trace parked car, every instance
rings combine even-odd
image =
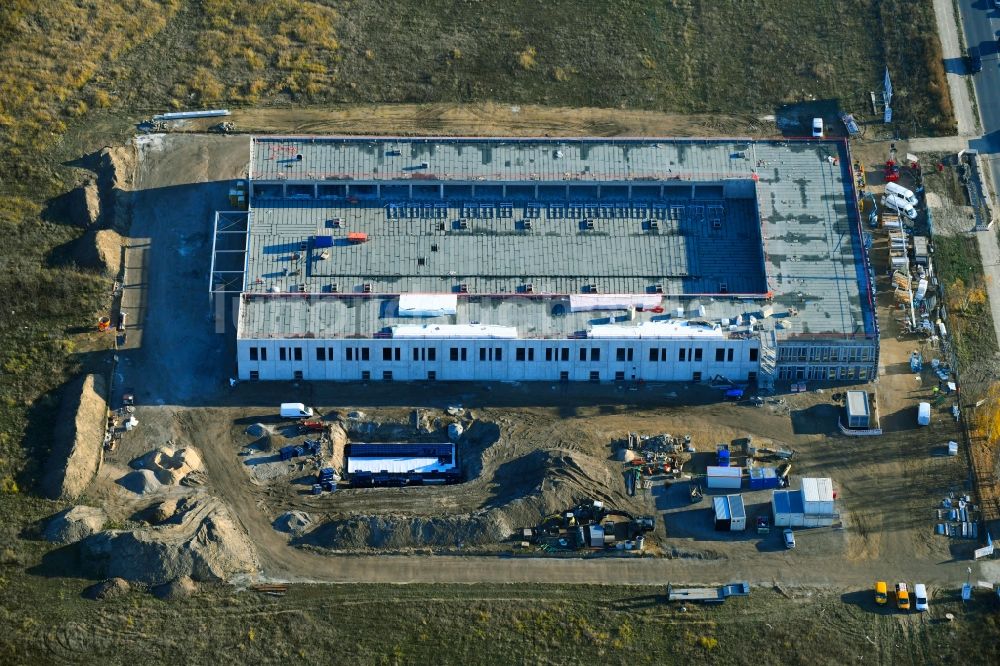
[[[897,583],[895,587],[896,600],[898,609],[903,610],[910,610],[910,601],[909,592],[906,583]]]
[[[794,549],[796,544],[793,532],[790,528],[786,528],[783,532],[783,536],[784,542],[786,549]]]
[[[875,602],[880,605],[884,605],[888,602],[887,589],[887,583],[884,581],[877,581],[874,588],[875,594]]]
[[[812,138],[824,138],[825,134],[824,129],[824,122],[822,118],[814,118],[812,122]]]
[[[978,46],[970,46],[968,50],[968,56],[967,60],[968,70],[970,74],[974,74],[980,72],[983,66],[980,52]]]
[[[918,583],[914,585],[914,606],[917,611],[925,611],[929,610],[927,593],[925,584]]]

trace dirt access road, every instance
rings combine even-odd
[[[965,545],[932,536],[933,509],[941,494],[961,487],[967,473],[958,459],[934,459],[932,450],[955,435],[946,420],[938,418],[930,430],[917,431],[911,419],[918,398],[930,392],[904,369],[913,341],[892,339],[895,330],[887,324],[880,393],[889,434],[877,440],[860,441],[830,436],[832,407],[824,393],[790,398],[790,414],[715,404],[669,411],[667,393],[684,388],[648,385],[630,394],[612,386],[440,386],[431,392],[420,386],[242,385],[231,391],[227,383],[233,366],[231,337],[215,326],[214,309],[207,294],[212,212],[225,207],[229,180],[244,176],[249,149],[246,137],[167,135],[142,148],[131,237],[148,240],[147,309],[141,348],[123,352],[118,385],[134,387],[140,407],[136,444],[142,452],[167,443],[188,440],[202,451],[209,473],[208,490],[226,500],[257,547],[263,567],[261,578],[339,582],[492,581],[661,584],[667,581],[722,581],[739,577],[756,583],[851,588],[867,587],[874,576],[922,580],[933,584],[954,586],[965,579]],[[563,559],[441,556],[330,556],[295,548],[270,525],[274,512],[294,507],[268,507],[266,495],[249,483],[230,433],[233,422],[275,406],[288,393],[314,405],[343,408],[393,405],[438,408],[451,403],[508,411],[513,420],[525,406],[549,406],[551,420],[587,419],[586,425],[621,434],[641,415],[643,432],[683,432],[692,418],[789,443],[803,454],[798,472],[833,476],[841,490],[845,509],[845,549],[826,551],[821,545],[831,542],[828,531],[803,531],[796,551],[767,548],[757,552],[749,540],[727,550],[724,541],[681,537],[666,543],[697,554],[673,558],[617,559]]]
[[[429,136],[664,136],[677,137],[700,136],[743,136],[768,137],[781,135],[773,121],[753,116],[705,115],[686,115],[628,109],[570,108],[484,103],[480,104],[403,104],[356,106],[322,109],[298,109],[272,108],[235,110],[231,118],[238,132],[303,135],[346,134],[352,135]],[[177,130],[202,132],[217,124],[218,118],[182,121],[174,124]]]

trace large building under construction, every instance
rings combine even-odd
[[[240,379],[383,380],[706,381],[720,374],[733,381],[868,380],[876,375],[879,339],[871,276],[846,144],[840,141],[368,138],[316,137],[256,137],[251,144],[248,211],[216,214],[211,289],[239,295],[237,346]]]

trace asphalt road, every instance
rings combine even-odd
[[[970,139],[970,147],[978,149],[989,167],[994,193],[1000,185],[1000,40],[1000,9],[995,8],[993,0],[959,0],[962,23],[967,45],[979,47],[983,63],[982,71],[972,76],[983,130],[982,138]],[[1000,341],[1000,245],[995,231],[989,231],[976,234],[985,273],[992,278],[987,284],[992,315],[997,337]],[[1000,210],[998,202],[994,200],[994,210]]]
[[[993,8],[993,0],[959,0],[963,27],[968,46],[979,46],[983,64],[983,70],[973,76],[981,119],[983,124],[983,139],[971,141],[971,146],[977,148],[983,153],[990,153],[988,158],[992,167],[994,183],[1000,182],[1000,103],[1000,44],[997,39],[1000,28],[1000,9]]]

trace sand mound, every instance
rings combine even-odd
[[[174,517],[178,509],[178,500],[172,498],[163,501],[151,508],[148,515],[151,522],[155,524],[159,524],[167,521]]]
[[[99,230],[91,229],[78,239],[73,247],[72,259],[79,267],[94,269],[109,275],[118,274],[121,261],[121,248],[123,244],[123,239],[116,231],[104,229]]]
[[[255,551],[245,532],[233,519],[223,503],[215,498],[183,499],[178,514],[170,524],[127,531],[105,531],[92,536],[82,542],[84,561],[104,575],[152,584],[163,584],[186,576],[197,581],[224,581],[235,575],[256,573],[259,567]]]
[[[101,600],[117,598],[127,594],[131,587],[128,581],[121,578],[111,578],[95,584],[91,586],[84,592],[84,596],[91,599]]]
[[[151,471],[161,485],[178,485],[189,473],[203,469],[203,463],[199,454],[194,448],[175,449],[168,447],[160,447],[132,461],[131,466],[138,470]]]
[[[100,531],[109,519],[103,509],[86,506],[76,506],[55,515],[45,528],[44,538],[49,541],[57,543],[74,543]]]
[[[116,482],[131,492],[142,495],[149,493],[153,493],[162,489],[163,485],[157,478],[154,472],[150,470],[136,470],[125,475]]]
[[[313,524],[313,520],[309,514],[301,511],[290,511],[283,514],[276,519],[273,524],[274,528],[279,531],[299,535],[308,530]]]
[[[107,412],[105,380],[100,375],[86,375],[71,383],[64,392],[54,434],[54,444],[42,484],[49,497],[73,500],[80,496],[94,477],[100,465]]]
[[[186,598],[195,594],[197,590],[196,583],[189,577],[183,576],[175,580],[161,585],[156,586],[152,589],[152,593],[159,599],[170,601]]]
[[[328,428],[329,435],[331,440],[331,457],[328,465],[339,471],[345,470],[346,465],[345,452],[348,439],[347,431],[338,423],[333,423]]]

